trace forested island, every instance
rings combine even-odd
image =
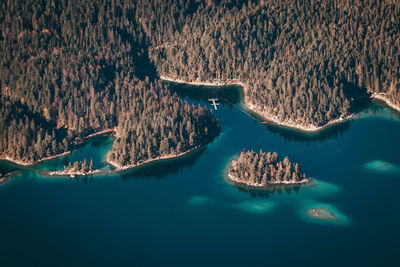
[[[324,125],[351,117],[363,101],[371,96],[382,99],[395,108],[400,107],[400,40],[399,36],[400,6],[398,1],[369,0],[361,1],[337,0],[333,1],[247,0],[136,0],[95,0],[81,1],[59,0],[17,0],[0,2],[0,146],[0,158],[26,165],[65,154],[92,134],[116,128],[116,140],[107,158],[109,162],[118,167],[136,166],[152,160],[182,155],[209,142],[219,133],[219,124],[212,113],[202,107],[190,105],[171,92],[168,86],[162,83],[160,78],[193,83],[224,84],[236,83],[243,85],[246,107],[272,121],[306,130],[315,130]]]
[[[56,175],[61,176],[70,176],[71,178],[75,178],[75,176],[80,176],[91,175],[99,172],[99,170],[95,170],[93,167],[93,162],[91,159],[89,163],[87,163],[86,157],[82,162],[78,161],[76,161],[73,163],[69,162],[69,165],[65,166],[63,170],[50,172],[49,173],[50,176]]]
[[[228,179],[235,184],[247,185],[245,186],[260,188],[267,188],[272,185],[285,184],[289,185],[292,184],[303,184],[311,181],[306,176],[297,163],[292,163],[287,156],[281,161],[280,161],[276,152],[271,153],[271,152],[266,153],[261,150],[257,153],[251,150],[252,151],[241,152],[238,158],[231,161],[229,170],[228,171]]]

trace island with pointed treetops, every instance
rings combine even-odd
[[[93,160],[90,160],[90,162],[88,165],[86,158],[82,161],[84,162],[76,161],[73,163],[69,162],[68,166],[64,166],[64,169],[62,170],[55,171],[49,172],[50,177],[51,176],[68,176],[72,178],[74,178],[77,176],[93,175],[94,174],[100,172],[100,170],[97,170],[93,168]]]
[[[266,153],[261,150],[257,153],[251,150],[246,152],[242,151],[237,159],[232,160],[228,172],[228,180],[236,184],[259,188],[267,188],[272,185],[283,185],[304,184],[310,182],[311,179],[306,177],[305,173],[301,169],[298,163],[292,163],[287,156],[281,161],[280,161],[276,152],[271,153],[271,152]]]

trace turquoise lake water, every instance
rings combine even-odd
[[[18,174],[0,187],[0,266],[11,266],[225,266],[396,266],[400,249],[400,208],[398,198],[400,183],[400,118],[387,108],[374,103],[354,120],[332,127],[317,134],[304,134],[289,130],[261,124],[231,104],[239,104],[240,93],[234,88],[212,88],[176,86],[176,91],[189,102],[210,106],[206,99],[212,96],[220,97],[221,104],[214,113],[221,123],[221,134],[207,146],[182,158],[155,163],[133,170],[117,174],[76,179],[64,178],[50,178],[41,176],[42,171],[60,169],[71,160],[93,159],[95,168],[111,169],[103,160],[113,141],[111,136],[95,137],[68,156],[40,164],[31,169],[21,168],[5,162],[0,163],[1,171],[19,169]],[[300,164],[307,175],[314,178],[313,185],[291,188],[278,188],[269,192],[249,192],[225,182],[224,173],[229,160],[244,149],[275,151],[282,157],[286,156]],[[339,217],[338,221],[320,221],[307,216],[306,209],[325,207]]]

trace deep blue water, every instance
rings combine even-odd
[[[0,187],[0,266],[7,266],[149,266],[294,266],[397,266],[400,249],[400,211],[398,196],[400,185],[400,118],[389,110],[374,103],[357,118],[319,133],[309,135],[261,124],[244,113],[236,106],[222,103],[214,113],[221,123],[221,134],[206,147],[182,158],[155,163],[133,170],[118,174],[75,179],[41,177],[41,171],[59,169],[70,160],[93,159],[96,168],[111,169],[103,160],[112,143],[112,136],[95,137],[68,156],[38,165],[33,168],[20,170],[19,175]],[[224,181],[224,170],[230,159],[244,149],[275,151],[282,157],[287,156],[300,164],[307,175],[315,178],[315,184],[308,187],[281,189],[266,193],[244,191]],[[206,105],[208,97],[216,95],[228,103],[237,103],[240,96],[232,88],[211,90],[203,88],[177,87],[178,93],[190,102]],[[305,215],[306,208],[323,206],[330,209],[342,219],[338,222],[312,220]],[[2,162],[0,168],[11,169],[18,167]]]

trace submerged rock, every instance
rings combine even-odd
[[[395,165],[388,162],[383,161],[379,160],[372,160],[374,161],[370,161],[364,164],[364,168],[370,171],[372,171],[382,173],[399,173],[400,175],[400,167]]]
[[[351,224],[351,220],[337,208],[333,205],[325,203],[315,202],[309,202],[307,201],[302,204],[304,205],[300,210],[300,215],[304,220],[317,223],[336,225],[341,225],[343,226]]]
[[[340,221],[341,219],[341,218],[336,216],[332,211],[323,207],[319,207],[315,208],[311,208],[306,210],[307,214],[311,217],[316,219],[327,220],[336,220]]]

